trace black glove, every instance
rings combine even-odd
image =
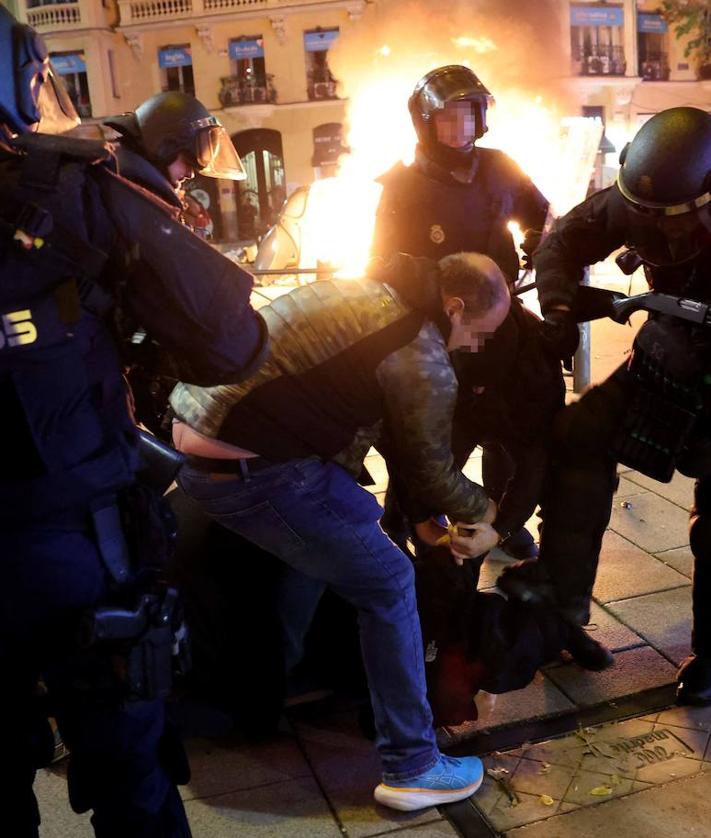
[[[523,240],[520,247],[523,253],[523,265],[528,270],[533,270],[533,254],[540,244],[543,236],[543,231],[530,228],[525,231]]]
[[[577,324],[570,312],[556,309],[545,314],[541,327],[542,335],[544,340],[556,357],[562,360],[570,360],[577,349],[580,335]]]

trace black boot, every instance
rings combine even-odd
[[[575,662],[584,669],[596,672],[605,670],[614,664],[615,660],[612,653],[600,643],[592,638],[581,626],[569,625],[569,632],[565,647]]]
[[[711,657],[692,654],[682,663],[677,675],[677,688],[676,699],[678,704],[698,706],[704,706],[711,705]]]

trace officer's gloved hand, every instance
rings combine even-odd
[[[530,228],[524,232],[524,238],[520,246],[523,256],[523,265],[526,270],[533,270],[533,254],[540,244],[543,236],[543,231]]]
[[[542,324],[542,336],[556,356],[563,360],[570,360],[577,349],[580,337],[578,327],[571,312],[567,310],[554,309],[546,313]]]

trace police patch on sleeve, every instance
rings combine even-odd
[[[443,229],[441,225],[437,224],[433,224],[430,228],[429,232],[429,236],[431,241],[436,244],[442,244],[446,237]]]

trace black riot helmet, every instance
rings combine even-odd
[[[693,258],[706,246],[711,245],[711,115],[700,109],[689,107],[676,107],[659,112],[645,124],[622,153],[617,186],[624,199],[631,221],[629,239],[646,263],[657,266],[680,264]]]
[[[418,81],[408,103],[409,109],[419,142],[427,156],[436,161],[451,167],[467,165],[471,160],[476,140],[482,137],[487,131],[486,118],[487,107],[494,100],[489,91],[470,69],[461,65],[447,65],[430,71]],[[473,120],[473,128],[470,140],[463,146],[454,148],[438,142],[434,121],[436,112],[444,110],[447,105],[456,102],[469,103]]]
[[[17,21],[4,6],[0,6],[0,124],[14,135],[40,129],[45,133],[60,133],[75,127],[80,121],[59,77],[51,66],[46,45],[42,39],[32,28]]]
[[[185,155],[195,171],[205,176],[235,180],[244,180],[246,175],[240,159],[229,136],[217,118],[195,97],[181,92],[174,91],[155,95],[139,105],[135,112],[125,114],[106,120],[106,124],[118,131],[133,149],[142,154],[164,171],[181,153]]]

